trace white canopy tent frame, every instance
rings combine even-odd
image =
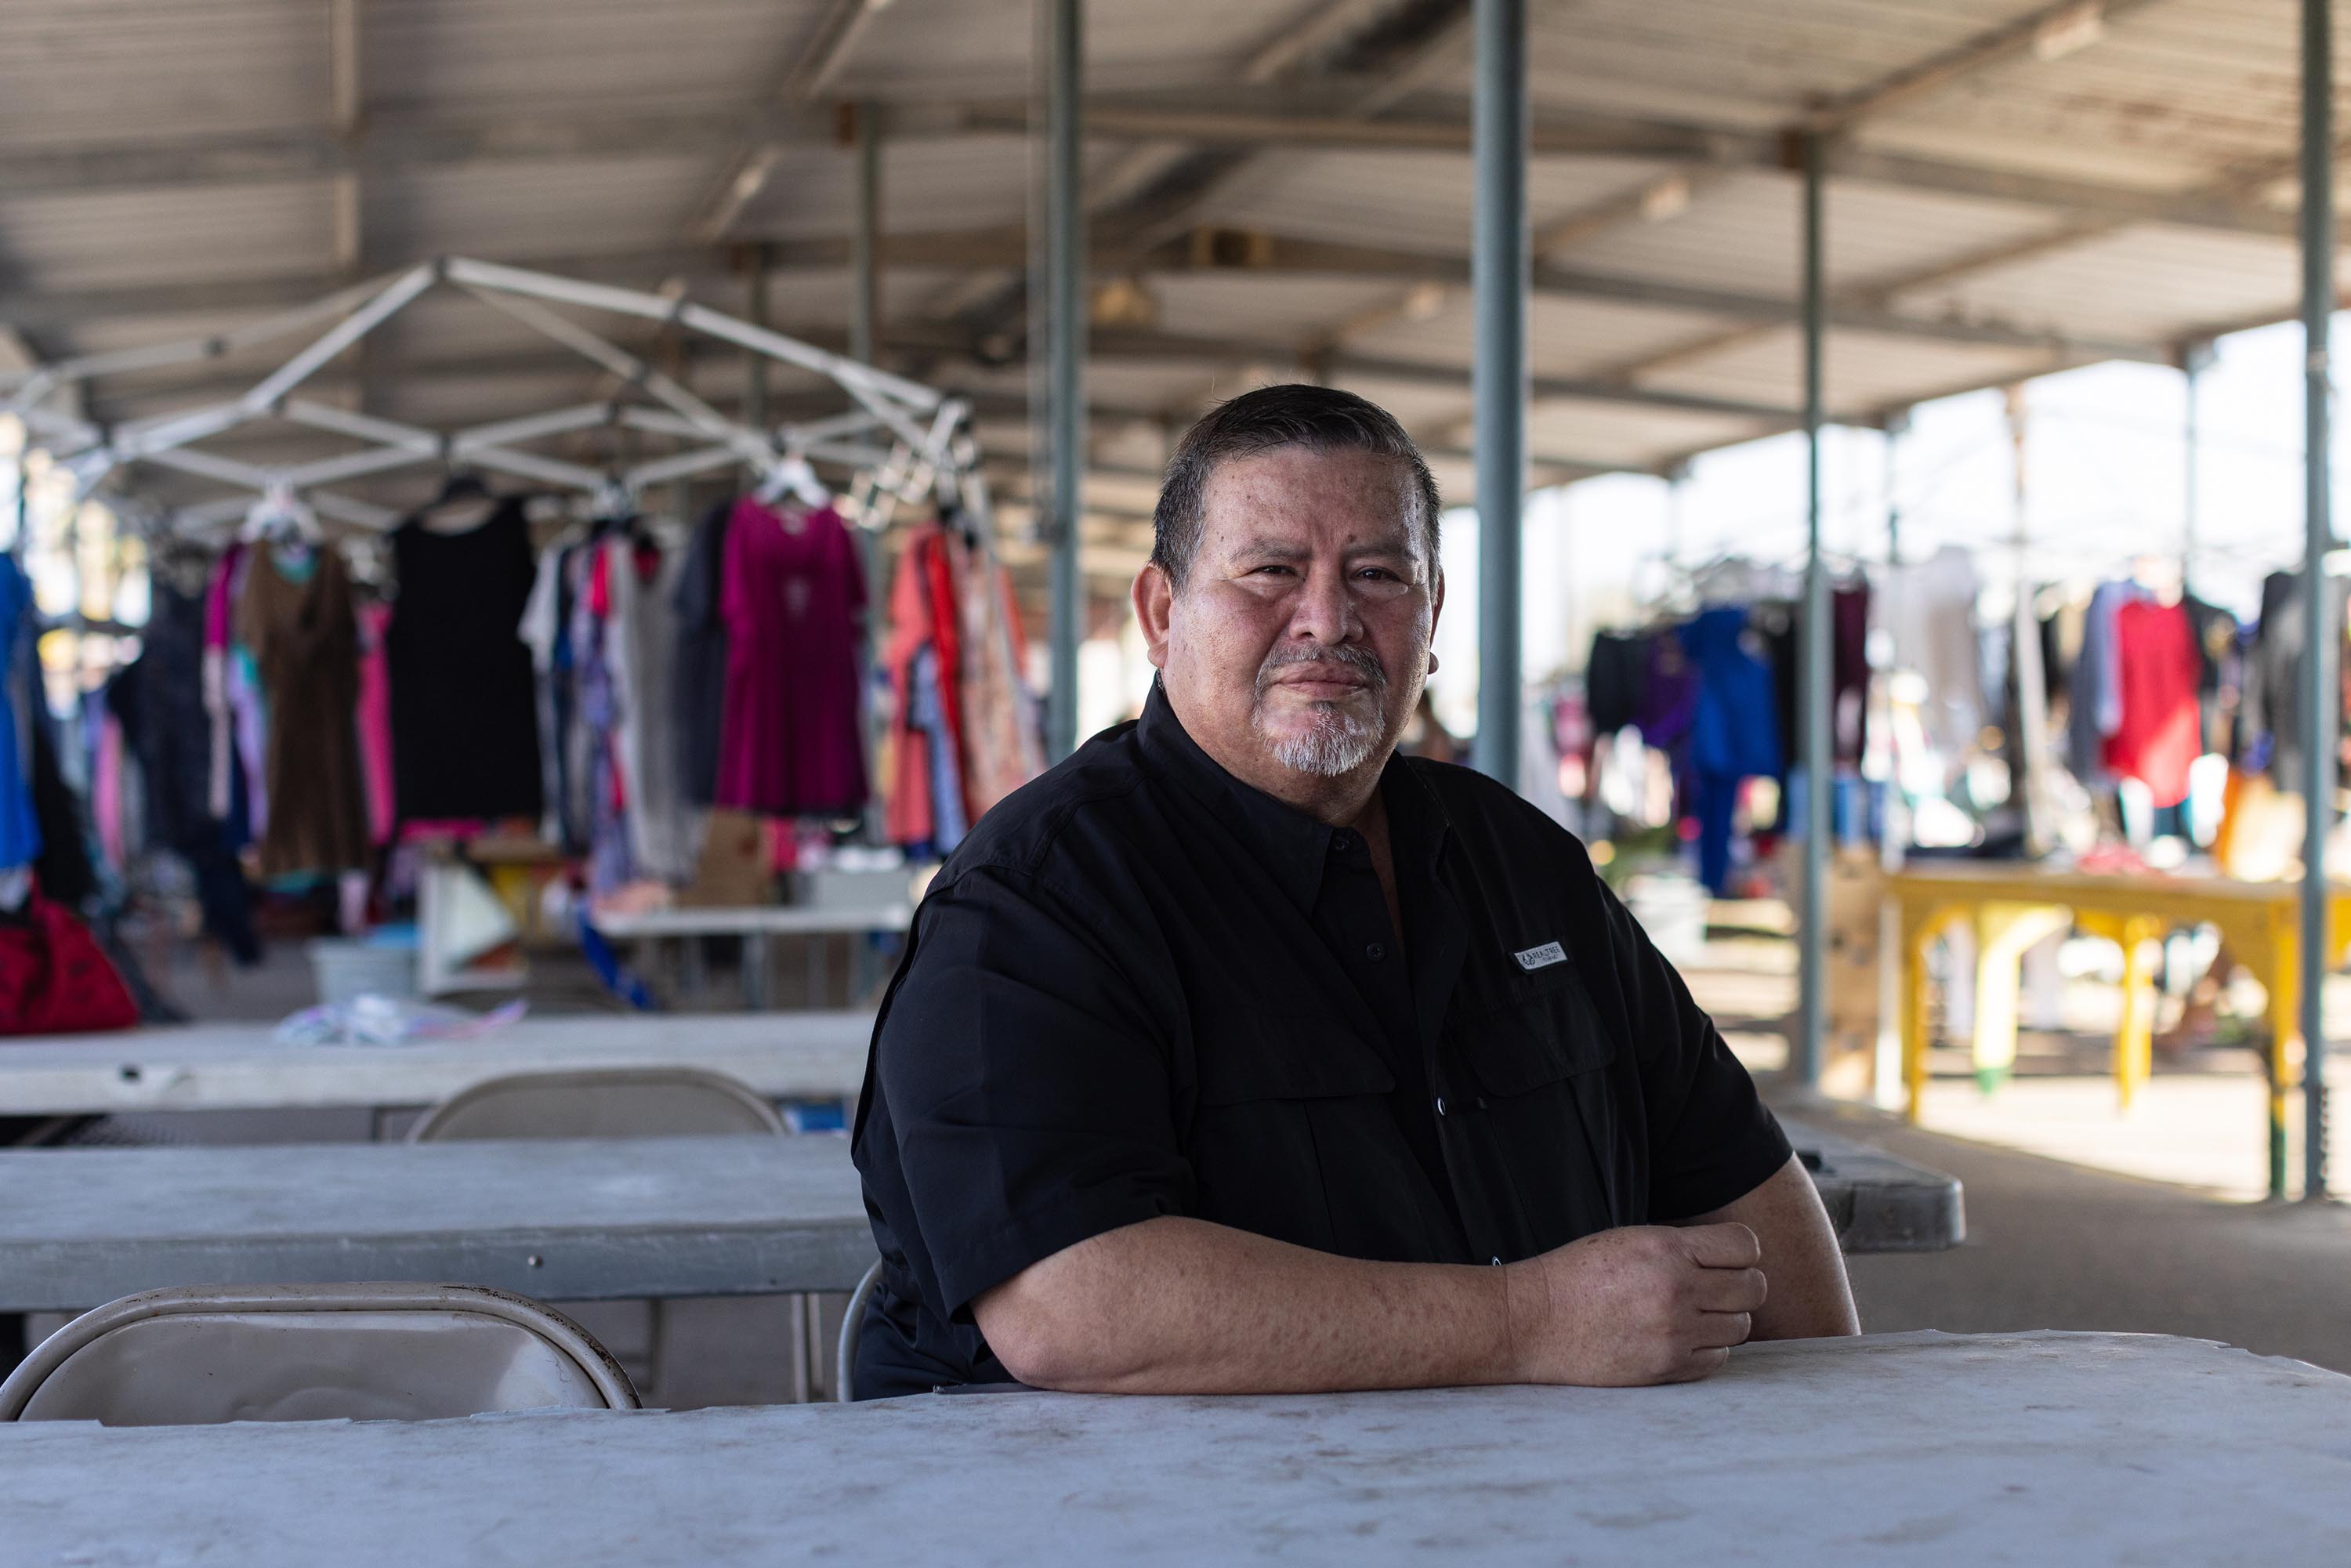
[[[0,377],[5,406],[73,467],[84,494],[126,464],[148,463],[264,495],[279,489],[304,494],[319,514],[362,528],[383,528],[398,521],[393,511],[323,487],[345,480],[439,462],[490,469],[595,497],[618,486],[633,497],[649,486],[745,464],[765,469],[791,459],[836,463],[855,474],[847,510],[868,528],[884,527],[895,498],[913,498],[930,487],[985,525],[987,501],[968,428],[968,404],[922,384],[686,300],[465,258],[443,258],[320,299],[232,332],[67,360]],[[624,381],[623,393],[611,399],[445,432],[346,410],[294,395],[305,381],[437,285],[447,282]],[[841,415],[758,431],[728,419],[674,379],[544,303],[548,301],[661,322],[702,333],[833,381],[858,407]],[[211,360],[311,328],[323,319],[336,323],[238,398],[107,428],[44,403],[60,391],[100,376]],[[371,443],[371,448],[291,465],[264,466],[203,451],[193,444],[269,416]],[[707,444],[612,474],[520,449],[519,444],[611,425]],[[234,497],[182,509],[181,521],[201,527],[240,517],[248,502]],[[627,392],[639,392],[663,407],[625,402]]]

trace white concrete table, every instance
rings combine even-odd
[[[900,902],[872,906],[790,905],[688,906],[592,917],[596,930],[610,940],[634,942],[649,956],[660,941],[715,936],[740,936],[743,943],[742,985],[747,1004],[757,1011],[769,1005],[769,940],[780,936],[861,936],[907,932],[914,917],[912,903]],[[862,947],[853,948],[850,985],[852,1003],[862,998],[871,985],[872,965]],[[823,983],[823,949],[812,942],[809,950],[809,996],[820,996]],[[685,940],[689,977],[699,977],[699,947]],[[698,978],[689,978],[688,988],[698,989]]]
[[[549,1301],[768,1293],[850,1289],[874,1255],[860,1184],[844,1136],[240,1145],[0,1150],[0,1312],[78,1310],[143,1289],[175,1284],[440,1280],[500,1286]],[[1832,1150],[1816,1176],[1848,1252],[1934,1245],[1922,1232],[1884,1220],[1907,1210],[1902,1194],[1924,1190],[1957,1221],[1957,1182],[1794,1126],[1795,1142]]]
[[[843,1136],[806,1136],[11,1150],[0,1154],[0,1312],[83,1310],[141,1289],[202,1283],[444,1281],[496,1286],[549,1301],[850,1291],[875,1256],[860,1185]]]
[[[1937,1250],[1957,1246],[1965,1239],[1962,1188],[1957,1177],[1910,1163],[1814,1124],[1782,1117],[1782,1130],[1810,1170],[1844,1250],[1848,1253]]]
[[[733,1077],[768,1098],[837,1099],[858,1094],[874,1019],[869,1010],[764,1014],[642,1014],[530,1017],[479,1038],[387,1046],[287,1045],[273,1040],[271,1025],[216,1025],[0,1041],[0,1115],[431,1105],[483,1079],[516,1072],[669,1065],[699,1067]]]
[[[2343,1561],[2351,1511],[2351,1378],[2202,1343],[2147,1335],[1901,1336],[1745,1348],[1710,1382],[1643,1390],[1504,1388],[1327,1396],[1160,1399],[1011,1394],[921,1396],[871,1405],[496,1416],[459,1421],[115,1429],[72,1422],[0,1427],[0,1554],[14,1566],[213,1561],[244,1565],[561,1563],[569,1568],[715,1568],[807,1560],[956,1564],[1297,1563],[1361,1568],[1422,1563],[1663,1564],[2283,1564]]]
[[[800,905],[734,905],[672,907],[633,914],[616,914],[593,917],[593,924],[603,936],[615,939],[713,936],[853,935],[906,931],[912,923],[912,904],[900,903],[864,908],[844,908]]]

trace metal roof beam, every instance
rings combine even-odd
[[[1090,353],[1098,359],[1207,362],[1284,366],[1298,363],[1299,347],[1276,340],[1203,337],[1098,328],[1090,339]],[[1792,421],[1801,417],[1793,407],[1612,384],[1583,378],[1538,375],[1531,379],[1533,396],[1598,401],[1770,423]],[[1466,387],[1469,367],[1339,352],[1322,361],[1332,376]]]
[[[374,110],[363,139],[308,131],[204,136],[100,146],[0,148],[0,187],[8,196],[330,179],[350,171],[374,176],[427,168],[535,160],[708,155],[748,140],[764,148],[837,146],[839,127],[830,110],[803,106],[746,115],[707,110],[611,110],[602,113],[445,123],[393,120]],[[1828,149],[1828,171],[1833,179],[2059,210],[2074,214],[2284,236],[2294,233],[2294,214],[2262,204],[2249,177],[2238,190],[2166,192],[1876,151],[1844,141]],[[1090,139],[1238,149],[1321,148],[1468,152],[1468,122],[1458,99],[1410,100],[1412,113],[1373,120],[1301,111],[1253,89],[1243,109],[1094,100],[1087,109]],[[1682,122],[1544,110],[1536,117],[1530,143],[1534,156],[1634,156],[1721,169],[1782,171],[1785,160],[1777,136]],[[1026,130],[1026,105],[990,100],[883,106],[882,132],[893,141]]]
[[[274,308],[308,298],[331,283],[319,275],[298,275],[273,280],[232,280],[203,285],[0,295],[0,320],[26,325]],[[1955,319],[1904,314],[1878,302],[1883,287],[1832,303],[1830,323],[1840,329],[1931,340],[2085,354],[2092,358],[2170,363],[2168,346],[2079,336],[1991,319]],[[1639,305],[1773,326],[1793,321],[1797,305],[1789,299],[1537,263],[1531,276],[1538,295]],[[1255,235],[1241,265],[1229,270],[1395,279],[1403,284],[1467,285],[1469,267],[1462,257]],[[880,245],[889,264],[928,268],[984,269],[1014,266],[1026,243],[1017,228],[890,235]],[[529,269],[589,279],[716,272],[724,257],[718,250],[666,247],[647,252],[519,263]],[[1221,270],[1216,246],[1164,246],[1140,254],[1113,245],[1096,248],[1092,265],[1104,271],[1161,273]],[[771,248],[776,269],[836,269],[848,264],[847,239],[781,242]]]
[[[1243,84],[1270,105],[1286,105],[1291,94],[1366,64],[1372,75],[1351,80],[1340,117],[1353,122],[1367,121],[1423,86],[1432,65],[1447,62],[1466,34],[1469,0],[1393,0],[1376,6],[1342,3],[1311,9],[1259,45],[1239,72]],[[1184,137],[1155,135],[1148,126],[1134,126],[1129,138],[1141,141],[1087,189],[1089,226],[1134,244],[1150,245],[1188,227],[1192,215],[1265,149],[1252,141],[1201,146]],[[1004,331],[1020,321],[1026,303],[1025,260],[994,279],[965,279],[939,292],[928,302],[928,314],[955,317],[982,334]],[[1113,105],[1088,99],[1079,117],[1089,142],[1112,136],[1094,117]],[[1027,132],[1030,106],[1013,104],[1002,128]],[[987,110],[975,107],[968,118],[975,126],[989,123]]]
[[[1905,107],[1991,68],[2028,56],[2053,58],[2097,40],[2106,24],[2151,4],[2153,0],[2055,0],[1847,94],[1827,99],[1808,119],[1808,129],[1832,136],[1851,131],[1868,119]]]

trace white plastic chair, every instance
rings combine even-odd
[[[640,1401],[626,1374],[593,1336],[549,1307],[507,1291],[478,1286],[398,1283],[173,1287],[130,1295],[77,1317],[40,1344],[0,1385],[0,1420],[94,1420],[112,1426],[194,1425],[243,1420],[443,1419],[491,1412],[549,1408],[634,1409]]]

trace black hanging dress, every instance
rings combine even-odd
[[[534,669],[518,632],[536,570],[522,501],[507,497],[479,526],[458,533],[438,532],[412,517],[392,536],[398,593],[387,642],[397,815],[402,822],[538,818],[542,796]]]

